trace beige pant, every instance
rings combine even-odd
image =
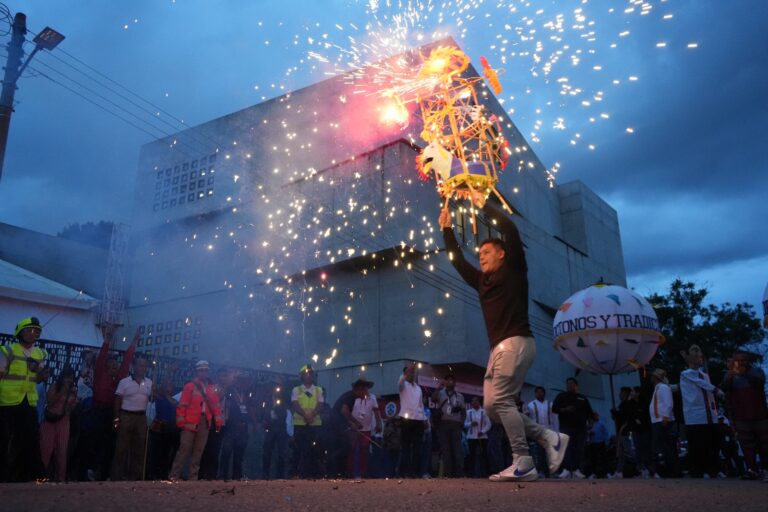
[[[188,480],[198,480],[200,461],[207,442],[209,431],[208,423],[205,414],[201,414],[197,432],[193,432],[182,430],[180,437],[180,444],[169,477],[171,479],[180,479],[184,467],[189,459],[189,476]]]
[[[533,362],[536,352],[535,340],[531,337],[512,337],[502,341],[491,351],[484,380],[484,406],[489,418],[494,422],[502,424],[510,441],[512,452],[515,456],[530,455],[526,437],[536,440],[545,435],[546,429],[519,411],[518,404],[527,372]]]

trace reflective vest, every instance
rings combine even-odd
[[[209,426],[213,423],[218,427],[223,427],[223,421],[219,398],[212,383],[204,383],[197,379],[194,380],[185,384],[181,394],[180,400],[176,410],[176,424],[180,429],[191,432],[197,432],[201,417],[204,413]]]
[[[293,389],[297,392],[298,399],[297,400],[300,408],[306,411],[313,411],[317,412],[319,396],[322,390],[319,386],[314,386],[314,392],[308,394],[307,390],[302,384]],[[307,424],[304,418],[294,411],[293,418],[293,422],[294,426],[306,426]],[[310,426],[322,426],[322,421],[320,417],[317,413]]]
[[[6,346],[0,347],[2,353],[6,360],[6,376],[0,380],[0,406],[12,406],[19,405],[26,396],[30,406],[36,406],[38,401],[37,384],[37,371],[30,371],[28,357],[24,352],[21,343],[13,343],[10,347]],[[29,357],[39,364],[47,357],[47,352],[35,346]]]

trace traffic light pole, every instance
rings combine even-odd
[[[0,178],[1,180],[9,131],[11,116],[13,112],[13,104],[23,56],[23,43],[27,32],[26,23],[26,15],[22,13],[17,13],[14,18],[11,41],[8,45],[8,54],[0,97]]]

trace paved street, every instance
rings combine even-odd
[[[594,512],[611,511],[697,512],[722,511],[736,512],[765,511],[768,500],[768,484],[757,482],[698,480],[548,481],[520,484],[461,479],[457,480],[371,480],[359,483],[348,481],[197,482],[185,483],[142,482],[50,484],[0,484],[0,508],[4,511],[129,511],[133,512],[196,511],[222,511],[285,510],[350,512],[355,511],[410,511],[414,512],[507,511],[516,510],[549,512],[564,511]]]

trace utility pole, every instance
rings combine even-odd
[[[19,76],[19,71],[23,55],[23,43],[27,32],[26,23],[26,15],[22,13],[17,13],[14,18],[11,41],[8,45],[8,54],[4,78],[2,84],[2,90],[0,94],[0,179],[1,179],[9,131],[11,116],[13,112],[14,95],[17,88],[16,84]]]
[[[11,40],[8,46],[8,54],[4,77],[0,94],[0,180],[2,175],[11,118],[15,92],[17,88],[17,82],[21,75],[37,52],[44,49],[49,51],[56,47],[65,37],[49,27],[45,27],[34,39],[35,47],[22,66],[21,62],[24,55],[23,45],[27,31],[26,20],[26,15],[18,12],[14,17]]]

